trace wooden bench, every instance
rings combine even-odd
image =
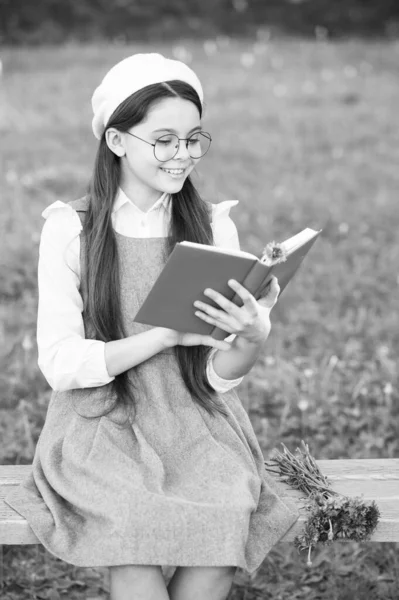
[[[358,496],[363,495],[365,500],[375,500],[380,510],[381,516],[379,524],[370,542],[399,542],[399,459],[370,459],[362,460],[352,459],[350,460],[321,460],[317,461],[322,473],[328,477],[334,489],[341,494],[348,496]],[[31,465],[9,466],[0,466],[0,545],[23,545],[40,543],[25,519],[18,514],[2,500],[12,487],[18,485],[31,470]],[[307,515],[303,514],[282,540],[291,542],[300,531]],[[297,499],[300,504],[300,494],[280,482],[279,486],[284,496]]]

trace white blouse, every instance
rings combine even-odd
[[[77,212],[69,205],[57,200],[41,213],[46,220],[42,230],[39,249],[38,280],[39,293],[37,331],[38,365],[51,387],[57,391],[106,385],[115,378],[108,375],[105,359],[105,342],[85,338],[82,314],[83,302],[79,291],[80,277],[80,233],[82,226]],[[167,237],[171,213],[170,196],[165,192],[146,213],[141,210],[119,189],[112,213],[112,225],[117,232],[128,237]],[[237,229],[229,214],[230,208],[238,204],[238,200],[227,200],[213,206],[212,225],[215,245],[230,248],[239,248]],[[210,385],[217,391],[222,393],[239,384],[243,379],[226,380],[218,376],[213,368],[213,356],[217,349],[212,349],[207,366],[207,375]],[[227,341],[234,339],[233,335],[228,337]]]

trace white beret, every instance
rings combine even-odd
[[[203,101],[203,92],[201,84],[194,71],[183,62],[166,58],[162,55],[157,53],[134,54],[122,60],[109,70],[98,87],[94,91],[91,101],[94,115],[92,122],[92,128],[96,138],[100,139],[110,117],[116,108],[127,98],[135,92],[149,85],[171,80],[181,80],[188,83],[196,90],[202,105]]]

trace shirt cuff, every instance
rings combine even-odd
[[[43,360],[39,362],[39,366],[50,385],[55,391],[64,391],[72,389],[87,388],[103,386],[115,379],[108,374],[105,359],[105,343],[98,340],[78,340],[77,344],[75,339],[72,343],[63,345],[58,352],[55,360],[51,366],[51,370],[43,364]]]
[[[224,393],[235,387],[241,383],[243,379],[243,376],[239,378],[228,380],[220,377],[215,371],[213,365],[213,359],[215,352],[216,354],[217,349],[213,349],[210,354],[208,360],[206,372],[209,384],[219,393]]]
[[[116,379],[109,375],[106,365],[105,356],[105,342],[97,340],[93,340],[93,344],[90,347],[86,358],[87,362],[85,361],[87,372],[86,387],[92,387],[105,385]]]

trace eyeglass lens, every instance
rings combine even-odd
[[[173,158],[178,153],[179,147],[179,138],[174,134],[167,134],[157,139],[154,148],[155,157],[160,161],[165,162]],[[211,139],[210,135],[204,132],[197,132],[191,136],[184,142],[187,146],[188,152],[191,158],[200,158],[208,151],[211,144]]]

